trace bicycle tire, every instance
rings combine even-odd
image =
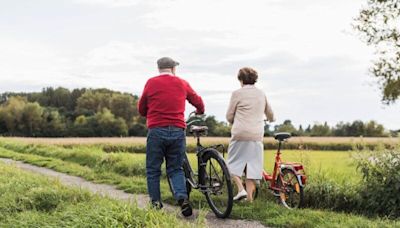
[[[230,214],[232,210],[233,204],[233,192],[230,174],[228,170],[227,166],[224,160],[220,155],[218,151],[212,148],[208,148],[204,153],[203,158],[203,162],[206,166],[201,166],[199,170],[199,181],[205,188],[204,194],[210,207],[215,214],[219,218],[227,218]],[[219,194],[225,194],[221,197],[218,197]],[[226,192],[221,193],[224,189]],[[222,174],[222,178],[218,176]]]
[[[303,186],[300,185],[300,182],[296,174],[293,170],[289,169],[283,169],[280,175],[277,179],[277,187],[279,188],[283,188],[287,189],[283,191],[281,190],[280,189],[279,194],[277,197],[281,204],[287,208],[292,209],[296,208],[300,208],[303,206],[304,198],[304,190]],[[295,201],[293,200],[296,195],[299,198]],[[283,179],[285,183],[282,183],[281,179]],[[290,177],[291,174],[291,179]]]

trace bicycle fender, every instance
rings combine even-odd
[[[301,175],[297,173],[297,172],[294,168],[294,167],[290,165],[282,164],[280,167],[280,172],[282,173],[284,169],[288,169],[293,171],[295,173],[296,177],[297,178],[299,183],[301,187],[304,187],[305,186],[302,181],[301,176]]]

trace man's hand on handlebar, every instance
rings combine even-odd
[[[199,118],[203,118],[206,116],[204,115],[206,114],[202,113],[203,114],[197,113],[197,111],[194,111],[189,114],[189,119],[193,117]]]
[[[204,114],[198,114],[196,113],[198,112],[194,111],[190,113],[186,122],[188,126],[189,125],[190,125],[194,123],[203,122],[205,119],[206,115]]]

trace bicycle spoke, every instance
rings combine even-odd
[[[291,208],[295,208],[300,206],[301,202],[301,193],[302,195],[301,187],[297,178],[296,174],[291,170],[284,170],[281,175],[283,175],[278,179],[279,185],[280,189],[281,187],[280,197],[281,201],[286,207]]]
[[[226,176],[219,162],[215,158],[210,158],[206,164],[207,175],[206,175],[208,179],[207,183],[207,196],[209,200],[212,204],[215,209],[219,211],[220,214],[224,214],[227,209],[230,200],[229,189],[228,191],[229,186],[226,182]]]

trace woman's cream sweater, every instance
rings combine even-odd
[[[257,88],[253,85],[244,85],[241,89],[235,90],[232,94],[229,106],[226,115],[227,120],[232,126],[231,135],[232,133],[232,140],[243,141],[262,141],[264,134],[264,120],[266,115],[268,121],[271,122],[275,121],[273,112],[263,91]]]

